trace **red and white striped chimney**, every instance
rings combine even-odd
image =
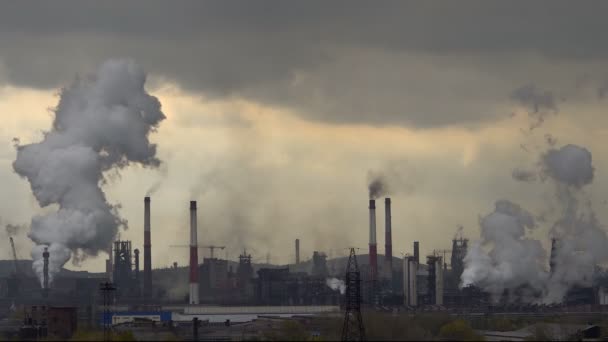
[[[385,262],[386,276],[390,279],[392,279],[392,244],[392,230],[391,207],[391,198],[385,198]]]
[[[146,196],[144,199],[145,208],[144,209],[144,274],[143,291],[144,297],[149,298],[152,294],[152,278],[151,271],[152,273],[151,258],[151,239],[150,198]]]
[[[199,290],[198,269],[198,265],[197,226],[197,208],[196,201],[190,201],[190,223],[191,227],[190,236],[190,265],[189,282],[189,286],[190,294],[189,292],[190,301],[189,299],[190,304],[199,304]]]
[[[370,221],[369,224],[370,228],[369,243],[369,251],[370,275],[372,280],[377,280],[377,253],[376,230],[376,224],[375,203],[375,199],[369,199],[369,217]]]

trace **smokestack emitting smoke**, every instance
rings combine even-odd
[[[375,200],[370,198],[369,203],[369,239],[369,258],[371,277],[372,280],[376,280],[377,272],[377,253],[376,230]]]
[[[48,291],[49,287],[49,255],[48,248],[44,247],[43,258],[43,289],[45,292],[45,297],[46,295],[46,291]]]
[[[49,261],[49,283],[73,254],[96,256],[101,251],[107,251],[121,226],[126,228],[126,222],[119,217],[117,207],[107,203],[105,195],[100,186],[105,182],[104,172],[123,168],[132,163],[155,167],[161,163],[156,157],[156,145],[149,142],[148,136],[164,118],[159,101],[144,90],[146,75],[134,62],[126,60],[111,60],[102,64],[95,73],[89,77],[77,79],[69,86],[61,90],[59,103],[54,111],[53,123],[50,131],[46,132],[41,142],[17,146],[17,157],[13,164],[14,171],[29,181],[33,194],[42,208],[56,203],[59,210],[32,217],[29,236],[36,245],[32,251],[33,269],[41,281],[43,270],[42,250],[46,245],[51,255]]]
[[[151,221],[150,214],[151,216],[150,208],[151,204],[150,201],[150,197],[145,197],[144,202],[145,209],[144,210],[144,276],[143,291],[144,297],[149,298],[152,293],[152,278],[151,271],[152,273],[151,258]]]
[[[295,262],[297,266],[300,262],[300,240],[298,239],[295,240],[295,246],[296,260]]]
[[[190,238],[190,279],[189,277],[190,304],[199,304],[199,294],[198,271],[198,264],[197,225],[197,206],[196,201],[190,201],[190,221],[191,225]]]
[[[413,256],[416,263],[418,264],[420,263],[419,252],[419,243],[418,241],[414,241],[413,246],[414,250],[414,254]]]
[[[546,270],[547,254],[539,241],[526,237],[526,232],[535,227],[532,215],[515,204],[504,200],[497,202],[495,211],[480,220],[481,231],[481,240],[470,249],[465,258],[466,267],[461,279],[463,286],[474,284],[499,297],[505,289],[513,289],[525,286],[529,288],[528,298],[521,298],[530,301],[540,301],[548,303],[561,302],[569,288],[576,286],[591,286],[593,278],[594,266],[608,261],[608,237],[597,220],[589,203],[586,208],[579,208],[579,198],[585,196],[581,189],[592,182],[594,173],[591,153],[584,148],[573,145],[566,145],[558,150],[552,148],[541,156],[542,175],[556,183],[556,197],[562,209],[560,217],[553,225],[548,234],[560,243],[552,243],[551,253],[549,257],[550,269]],[[481,247],[489,247],[488,251]]]
[[[385,198],[385,263],[386,273],[389,279],[392,279],[392,230],[391,207],[391,198]]]

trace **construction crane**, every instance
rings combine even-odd
[[[225,246],[220,246],[208,245],[206,246],[201,246],[198,248],[206,248],[210,250],[210,258],[213,259],[214,257],[214,251],[216,248],[222,250],[223,250],[227,247]]]
[[[226,248],[226,246],[218,246],[212,245],[209,245],[205,246],[195,246],[198,248],[205,248],[210,249],[210,258],[213,259],[214,257],[214,250],[216,249],[220,249],[222,250]],[[192,247],[189,245],[170,245],[170,247]]]
[[[18,273],[18,261],[15,247],[14,242],[12,237],[9,237],[10,242],[12,250],[14,265],[14,272],[16,276]]]

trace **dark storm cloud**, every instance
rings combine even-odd
[[[73,70],[87,70],[109,57],[133,57],[155,76],[175,81],[189,90],[215,96],[237,96],[292,108],[308,118],[338,123],[347,122],[380,124],[405,123],[420,126],[432,126],[473,122],[485,117],[496,117],[489,103],[508,97],[511,86],[495,87],[488,85],[493,79],[479,80],[474,76],[458,85],[445,79],[458,77],[450,74],[426,77],[408,64],[411,56],[444,56],[438,63],[449,65],[455,59],[473,57],[472,65],[478,65],[476,59],[492,62],[486,68],[500,70],[501,56],[533,53],[549,60],[585,61],[604,59],[608,54],[608,46],[600,43],[608,27],[603,17],[608,3],[594,2],[572,4],[560,1],[523,2],[517,6],[506,2],[490,1],[439,2],[429,1],[408,2],[310,1],[303,2],[263,1],[248,2],[226,1],[185,1],[181,2],[135,1],[117,3],[70,1],[42,2],[21,1],[5,3],[0,10],[0,59],[9,83],[42,88],[57,87],[73,77]],[[477,105],[469,105],[471,93],[477,93]],[[536,80],[523,79],[515,82],[519,85]]]

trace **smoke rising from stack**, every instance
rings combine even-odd
[[[464,260],[466,266],[461,278],[463,286],[476,285],[496,296],[500,296],[505,289],[512,289],[529,283],[533,288],[542,288],[546,278],[542,266],[545,254],[540,242],[526,238],[526,230],[533,229],[535,225],[532,215],[514,203],[504,200],[496,201],[494,212],[480,219],[481,235],[481,240],[470,247]],[[488,252],[483,248],[489,248]]]
[[[17,157],[13,164],[15,172],[29,181],[33,194],[42,208],[57,203],[58,211],[32,217],[29,236],[36,245],[32,252],[34,270],[42,279],[42,249],[47,245],[50,253],[49,267],[49,279],[73,256],[97,255],[99,251],[107,251],[120,227],[127,228],[126,222],[119,217],[116,206],[108,203],[100,185],[106,182],[104,172],[115,171],[134,163],[156,168],[160,163],[156,156],[156,145],[149,142],[148,136],[164,118],[159,101],[144,90],[146,75],[140,67],[130,60],[109,60],[101,65],[94,74],[82,79],[77,79],[69,86],[61,90],[59,103],[55,109],[51,130],[45,134],[41,142],[17,146]]]
[[[326,280],[326,285],[335,291],[340,291],[340,294],[345,294],[346,286],[343,280],[342,280],[335,278],[329,278],[327,279]]]
[[[547,272],[548,256],[538,240],[527,238],[526,233],[535,227],[531,214],[508,201],[498,201],[494,212],[480,220],[481,232],[481,241],[473,245],[465,259],[466,267],[461,279],[464,286],[474,284],[497,296],[505,289],[513,289],[524,285],[534,292],[534,297],[527,300],[537,300],[548,303],[561,302],[567,291],[574,286],[590,286],[594,275],[594,265],[608,261],[608,236],[599,224],[588,199],[581,201],[586,196],[583,191],[583,187],[593,182],[594,174],[591,152],[583,147],[572,145],[566,145],[558,149],[551,148],[540,157],[542,179],[551,181],[555,185],[557,201],[561,209],[559,217],[553,224],[547,237],[558,239],[552,261],[552,272]]]
[[[386,196],[400,193],[409,194],[415,190],[415,184],[421,183],[420,173],[407,161],[394,161],[379,170],[369,170],[367,176],[369,199],[376,199],[382,196]]]

